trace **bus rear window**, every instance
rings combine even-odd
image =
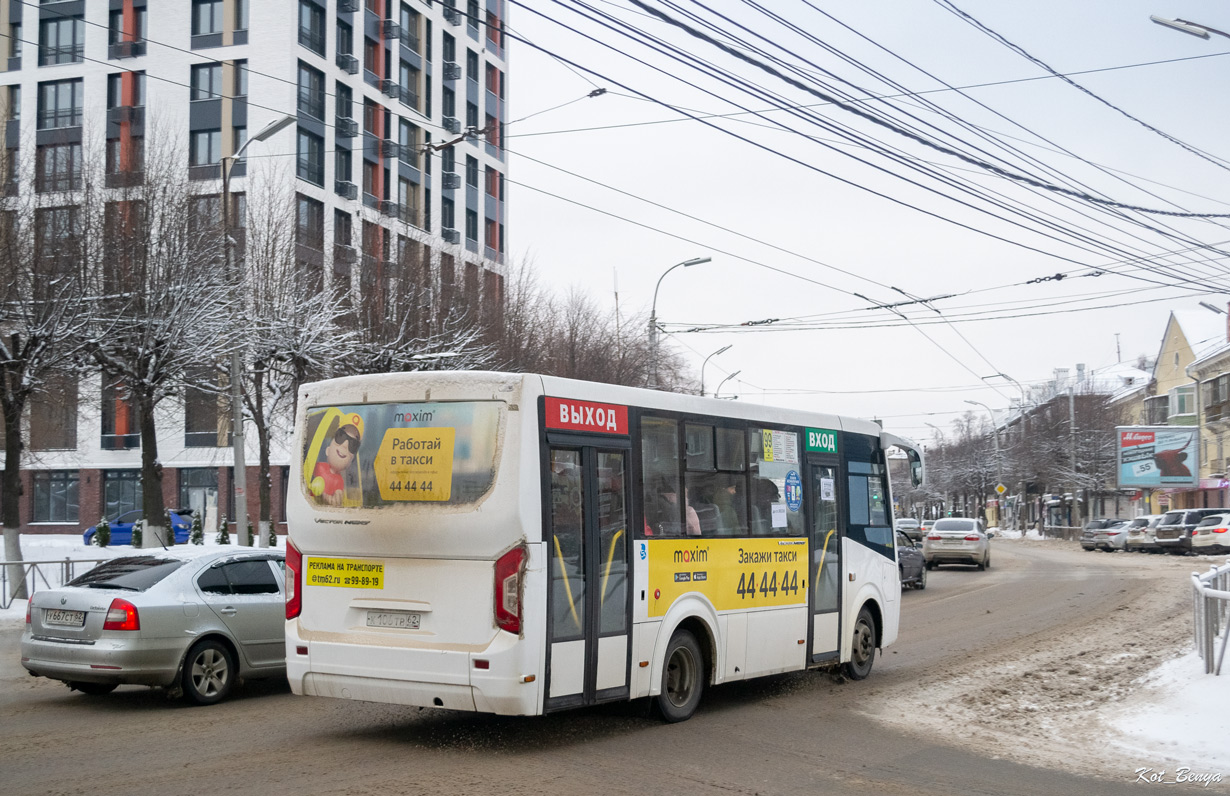
[[[407,503],[465,504],[475,502],[491,488],[495,475],[501,403],[492,401],[473,402],[361,404],[308,409],[303,438],[303,487],[310,501],[323,506],[374,508]]]

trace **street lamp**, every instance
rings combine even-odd
[[[1023,413],[1027,402],[1025,389],[1019,382],[1006,374],[1001,372],[984,377],[979,377],[985,381],[997,377],[1001,378],[1013,384],[1021,393],[1021,403],[1022,411]]]
[[[741,373],[741,370],[733,372],[729,375],[720,383],[718,388],[715,391],[715,398],[719,397],[721,388],[727,382],[733,379]]]
[[[733,346],[729,344],[713,352],[706,357],[702,365],[701,373],[700,394],[703,398],[705,394],[704,384],[705,382],[704,378],[705,368],[709,360],[713,357],[721,354],[728,350]]]
[[[676,264],[667,269],[659,278],[655,288],[648,328],[650,347],[650,362],[649,387],[656,389],[658,385],[658,333],[656,315],[656,300],[662,279],[671,271],[679,267],[689,267],[710,262],[712,258],[707,256],[686,260]]]
[[[1205,39],[1209,39],[1209,34],[1214,34],[1230,38],[1230,34],[1202,24],[1180,19],[1169,19],[1151,15],[1150,20],[1154,23]]]
[[[243,374],[243,353],[238,343],[232,350],[230,369],[232,409],[233,484],[236,533],[238,538],[243,539],[247,528],[246,463],[242,378]],[[244,273],[236,270],[234,262],[231,216],[230,172],[234,164],[252,141],[264,141],[295,122],[297,117],[287,114],[271,122],[242,144],[236,152],[221,158],[222,182],[222,208],[226,273],[236,275],[234,291],[235,307],[239,307],[243,299]],[[259,547],[267,547],[267,529],[263,529],[257,534]]]
[[[991,417],[993,425],[993,436],[996,460],[997,464],[997,485],[1002,483],[1002,461],[1000,455],[998,431],[998,422],[994,410],[986,404],[975,400],[965,400],[967,404],[983,406],[988,411]]]

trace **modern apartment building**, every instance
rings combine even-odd
[[[340,285],[362,302],[361,287],[387,284],[385,270],[409,261],[436,314],[461,304],[477,313],[492,312],[502,301],[506,231],[504,130],[507,59],[503,43],[504,0],[0,0],[0,35],[7,34],[7,59],[0,57],[0,108],[6,121],[4,196],[23,190],[70,193],[81,187],[83,160],[95,151],[105,158],[106,187],[116,189],[141,178],[151,145],[172,141],[188,177],[204,198],[221,196],[222,163],[269,123],[292,114],[296,122],[264,141],[252,141],[230,172],[230,191],[239,198],[261,170],[294,185],[297,267],[319,272],[322,284]],[[116,388],[99,378],[62,386],[69,400],[32,403],[22,515],[24,531],[70,532],[139,505],[139,435]],[[224,401],[190,391],[180,399],[165,400],[157,420],[167,506],[212,506],[232,517],[229,438]],[[288,459],[282,452],[274,480],[275,520],[282,520]],[[256,518],[255,449],[248,434],[249,515]],[[21,181],[33,163],[34,180]]]

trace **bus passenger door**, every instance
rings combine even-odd
[[[842,578],[842,568],[840,512],[838,468],[835,462],[831,464],[810,463],[811,525],[811,603],[810,662],[817,662],[838,658],[840,646],[840,613]]]
[[[549,546],[548,613],[547,710],[628,698],[630,658],[629,545],[627,479],[628,450],[581,445],[574,447],[553,443],[549,449]]]

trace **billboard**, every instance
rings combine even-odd
[[[1116,428],[1118,443],[1117,448],[1118,488],[1148,488],[1194,486],[1199,484],[1199,428],[1195,426],[1127,426]]]

